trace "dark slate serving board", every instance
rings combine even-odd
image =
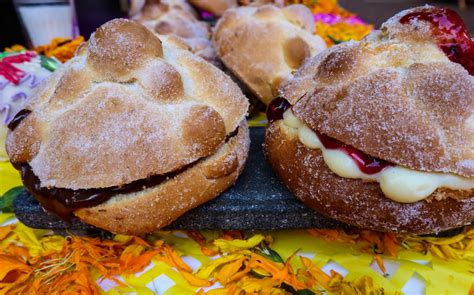
[[[230,188],[219,197],[205,204],[186,213],[165,229],[196,230],[210,229],[217,230],[263,230],[309,228],[337,228],[346,227],[346,225],[319,215],[296,200],[283,184],[275,176],[264,156],[262,146],[265,131],[263,127],[250,128],[251,143],[249,156],[246,167],[234,186]],[[66,223],[52,214],[45,212],[33,197],[25,191],[15,199],[14,208],[17,218],[30,227],[60,230],[67,229],[71,231],[85,231],[94,230],[94,227],[87,225],[75,218],[70,225]]]

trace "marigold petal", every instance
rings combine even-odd
[[[190,285],[198,287],[208,287],[212,285],[213,283],[210,281],[203,279],[200,278],[192,274],[187,272],[181,271],[180,274],[187,280]]]
[[[380,255],[375,255],[374,258],[377,264],[381,271],[385,274],[386,272],[386,270],[383,259],[382,258]]]
[[[3,240],[9,235],[13,233],[12,231],[15,227],[15,225],[13,224],[1,227],[0,228],[0,241]]]
[[[214,245],[218,247],[222,252],[231,253],[233,253],[244,249],[248,249],[253,248],[261,243],[265,238],[262,234],[257,234],[248,239],[244,240],[237,239],[231,240],[221,239],[217,239],[214,241]]]
[[[28,265],[25,262],[14,256],[8,255],[0,254],[0,282],[4,280],[8,273],[12,271],[16,271],[20,273],[28,273],[32,271]]]
[[[210,278],[213,272],[219,267],[231,261],[237,260],[243,257],[245,255],[239,254],[231,254],[229,255],[223,256],[219,258],[212,261],[206,265],[198,269],[196,276],[202,279],[206,279]]]
[[[224,285],[228,283],[233,280],[233,276],[237,273],[242,266],[246,258],[244,257],[241,258],[230,263],[226,264],[221,268],[216,277],[219,282]]]

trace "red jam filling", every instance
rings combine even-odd
[[[381,171],[385,168],[393,165],[383,160],[378,159],[370,156],[362,152],[335,139],[331,138],[326,135],[316,132],[319,139],[323,146],[327,149],[337,149],[343,151],[353,159],[363,173],[370,175],[375,174]]]
[[[266,115],[269,122],[273,122],[274,121],[283,119],[283,114],[287,109],[291,107],[290,103],[285,99],[280,97],[278,97],[271,102],[267,109]]]
[[[381,171],[385,168],[394,165],[388,162],[370,156],[356,149],[326,135],[316,132],[317,135],[320,141],[326,149],[337,149],[343,151],[353,159],[363,173],[370,175],[375,174]],[[291,106],[287,100],[279,97],[273,100],[268,107],[267,112],[267,117],[270,122],[283,119],[283,113]]]
[[[415,20],[427,21],[432,24],[432,35],[436,38],[438,45],[452,62],[460,64],[468,71],[470,75],[474,75],[474,41],[472,40],[464,23],[460,16],[452,10],[444,8],[427,8],[420,11],[407,14],[400,19],[400,23],[405,24]]]
[[[4,57],[4,58],[0,60],[0,76],[4,76],[7,80],[16,85],[20,83],[21,79],[26,76],[26,73],[11,64],[18,63],[28,62],[37,55],[33,52],[26,52],[24,53],[18,54]]]

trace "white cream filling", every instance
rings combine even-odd
[[[318,135],[296,118],[289,108],[283,115],[283,120],[285,125],[297,132],[300,142],[312,149],[317,149],[321,150],[324,160],[332,172],[341,177],[357,179],[362,179],[370,181],[377,181],[385,195],[392,200],[404,203],[412,203],[426,198],[432,194],[437,188],[447,188],[457,190],[469,190],[474,188],[474,179],[464,177],[449,173],[436,173],[416,171],[400,166],[390,166],[375,174],[366,174],[360,170],[358,166],[353,159],[342,150],[332,149],[326,149],[320,141]]]

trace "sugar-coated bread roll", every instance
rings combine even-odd
[[[474,219],[474,149],[474,45],[460,17],[451,10],[426,6],[401,12],[383,24],[380,30],[372,33],[360,42],[350,42],[334,46],[310,60],[294,77],[280,89],[281,97],[271,104],[268,113],[271,123],[267,132],[265,146],[266,153],[276,173],[294,194],[308,206],[325,215],[356,226],[384,231],[416,233],[430,233],[470,224]]]
[[[177,0],[167,0],[163,1],[153,0],[148,0],[139,13],[132,16],[133,19],[141,23],[155,32],[162,35],[173,34],[185,38],[208,38],[210,34],[210,30],[209,25],[198,20],[196,16],[196,12],[185,1]]]
[[[227,68],[248,87],[250,91],[266,104],[276,97],[278,88],[282,82],[286,81],[307,59],[322,51],[326,46],[322,38],[314,34],[314,23],[312,15],[309,9],[302,5],[291,5],[284,8],[279,8],[273,5],[263,5],[261,6],[248,6],[230,9],[221,17],[216,26],[213,36],[213,40],[219,57]]]
[[[78,55],[69,61],[36,91],[30,101],[13,121],[7,140],[7,150],[12,162],[21,172],[26,189],[42,203],[43,207],[65,218],[72,213],[88,223],[116,233],[139,234],[150,232],[165,226],[185,212],[217,196],[234,183],[244,166],[249,146],[249,136],[245,118],[249,104],[236,84],[220,70],[190,52],[168,37],[161,39],[139,23],[117,18],[101,26],[91,37],[88,43],[79,50]]]
[[[211,13],[216,16],[220,16],[228,9],[236,7],[238,5],[237,0],[189,0],[189,3],[201,10],[207,11],[207,12]]]
[[[141,23],[154,32],[161,35],[172,35],[181,38],[184,43],[186,43],[190,50],[195,54],[214,64],[218,64],[216,52],[210,40],[210,27],[207,23],[198,20],[196,11],[184,0],[147,0],[139,11],[133,14],[131,18]]]

